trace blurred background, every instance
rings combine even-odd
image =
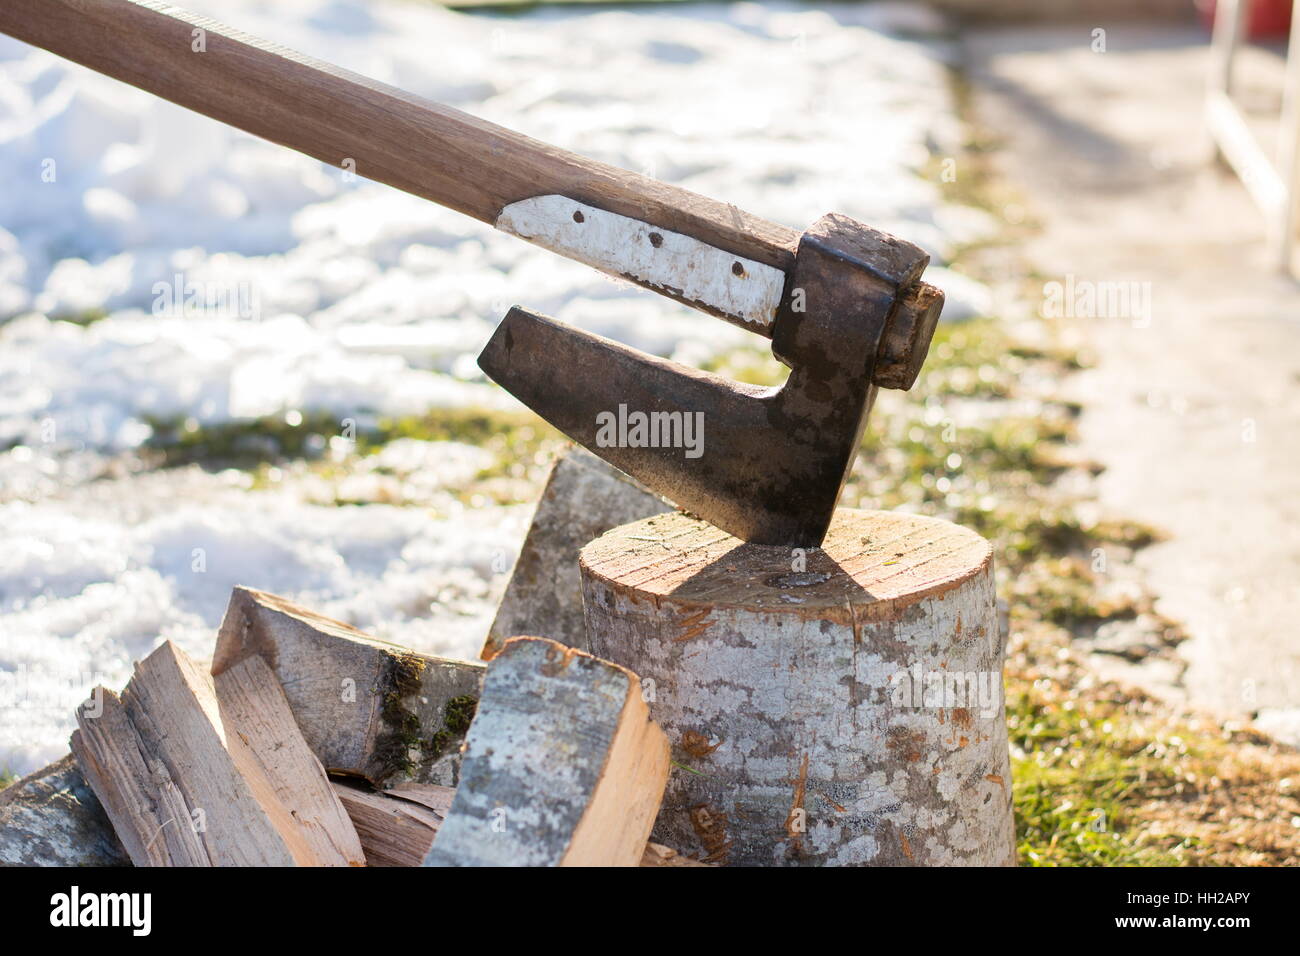
[[[881,394],[843,504],[940,514],[992,538],[1010,644],[1008,690],[1022,863],[1294,863],[1300,848],[1300,637],[1292,620],[1300,590],[1300,290],[1271,253],[1268,214],[1216,151],[1206,124],[1212,6],[1184,0],[948,0],[944,2],[495,4],[450,8],[418,0],[186,0],[187,9],[565,148],[672,182],[798,229],[835,210],[923,245],[949,301],[925,371],[913,392]],[[385,639],[446,656],[476,659],[561,437],[481,375],[474,360],[498,320],[517,303],[646,350],[751,382],[779,383],[782,370],[757,338],[430,204],[237,132],[3,36],[0,40],[0,697],[0,765],[12,779],[66,753],[72,710],[94,684],[123,685],[134,661],[167,638],[205,659],[233,584],[277,592]],[[1290,3],[1257,0],[1246,19],[1232,92],[1244,128],[1270,157],[1289,140],[1283,110]]]

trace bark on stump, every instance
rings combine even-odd
[[[948,522],[898,513],[840,510],[821,549],[794,549],[746,544],[697,519],[678,513],[652,517],[614,529],[583,548],[580,560],[589,651],[639,673],[651,698],[651,714],[673,743],[674,767],[653,839],[710,862],[744,865],[1010,865],[1015,861],[1008,748],[1002,685],[1003,645],[999,632],[990,546],[982,537]]]

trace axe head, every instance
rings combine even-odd
[[[740,539],[761,544],[816,548],[821,543],[855,456],[877,387],[909,388],[924,360],[944,299],[938,290],[917,281],[929,258],[918,248],[840,215],[825,216],[802,236],[773,328],[773,354],[792,371],[779,389],[745,385],[645,353],[517,307],[511,309],[478,359],[482,371],[569,437],[672,502]]]

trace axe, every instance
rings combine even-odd
[[[553,147],[466,114],[278,47],[154,0],[2,0],[0,31],[237,128],[432,201],[771,339],[773,353],[791,372],[779,388],[752,387],[646,354],[518,307],[511,308],[478,359],[484,372],[565,434],[671,501],[739,538],[761,544],[812,547],[820,545],[853,462],[877,387],[909,389],[923,364],[943,301],[942,293],[919,279],[929,259],[919,247],[838,214],[827,215],[802,234],[697,194]]]

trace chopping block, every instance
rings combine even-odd
[[[707,862],[731,865],[1014,865],[1014,832],[1002,672],[1005,651],[998,624],[991,545],[979,535],[946,521],[902,513],[839,509],[821,548],[802,549],[746,543],[684,513],[663,514],[620,526],[589,543],[580,553],[585,623],[590,652],[639,673],[652,716],[671,740],[674,765],[653,838]]]

